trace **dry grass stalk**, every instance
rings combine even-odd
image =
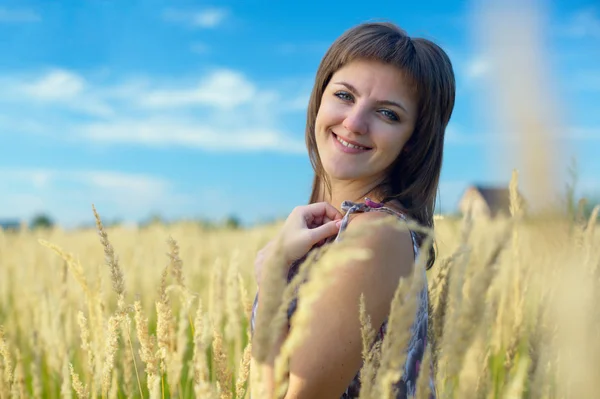
[[[499,328],[495,331],[508,331],[509,341],[506,347],[505,369],[512,369],[512,363],[516,354],[517,346],[521,339],[523,331],[523,321],[524,313],[523,309],[525,297],[524,274],[523,265],[521,261],[520,234],[520,228],[523,209],[522,208],[522,202],[518,195],[518,173],[514,170],[509,189],[511,214],[513,223],[511,257],[511,268],[507,268],[507,274],[509,277],[509,282],[505,284],[501,296],[501,301],[498,312],[498,317],[497,322],[503,324],[513,324],[510,329]],[[501,336],[496,341],[493,350],[498,351],[504,346],[505,338]],[[508,318],[513,320],[507,322],[500,317],[508,312]]]
[[[288,324],[288,310],[295,297],[298,301],[298,290],[300,286],[308,277],[311,268],[327,247],[320,247],[310,253],[299,267],[298,272],[285,287],[280,304],[271,322],[271,331],[286,331]],[[289,372],[288,366],[289,360],[284,354],[274,365],[274,376],[275,384],[281,387],[280,390],[283,391],[287,383]],[[277,334],[271,334],[274,336]]]
[[[159,292],[159,301],[156,302],[157,320],[157,338],[159,354],[161,375],[167,372],[167,366],[169,357],[173,350],[173,318],[169,299],[166,290],[166,280],[168,271],[168,267],[165,267],[162,274]]]
[[[409,279],[401,278],[392,301],[386,334],[382,343],[380,367],[377,373],[375,389],[376,397],[387,398],[393,398],[395,384],[400,380],[406,359],[406,350],[411,333],[411,328],[415,318],[418,302],[425,287],[425,267],[428,257],[429,250],[433,242],[432,237],[428,237],[423,244],[412,274]]]
[[[119,389],[119,380],[117,372],[112,374],[111,387],[107,397],[110,399],[118,399]]]
[[[288,311],[291,304],[294,299],[298,299],[298,290],[301,284],[306,281],[309,275],[311,268],[314,267],[315,263],[324,252],[324,246],[311,252],[300,266],[297,273],[285,287],[283,293],[279,306],[271,322],[272,331],[281,331],[288,323]]]
[[[377,334],[377,332],[372,325],[370,316],[366,312],[366,305],[364,295],[364,293],[361,293],[359,304],[359,318],[361,326],[361,333],[362,349],[361,356],[363,360],[360,377],[361,385],[359,399],[371,398],[376,372],[379,366],[378,362],[380,351],[373,344]]]
[[[598,215],[600,211],[600,205],[596,205],[593,209],[591,213],[585,229],[585,263],[588,268],[593,276],[597,272],[597,268],[600,261],[600,257],[594,262],[593,256],[594,252],[593,245],[594,247],[594,235],[597,223]]]
[[[476,390],[480,378],[483,373],[481,371],[484,366],[483,361],[485,358],[486,344],[486,330],[485,326],[481,325],[472,342],[466,351],[464,358],[464,365],[459,373],[458,380],[459,380],[457,397],[462,398],[470,397]]]
[[[416,399],[429,399],[431,392],[431,386],[430,381],[431,375],[432,349],[430,345],[428,345],[425,350],[416,384]]]
[[[239,365],[236,382],[236,399],[239,398],[239,399],[243,398],[246,392],[246,384],[248,380],[250,369],[250,365],[252,344],[249,336],[248,338],[248,342],[245,348]]]
[[[455,314],[451,317],[456,318],[456,322],[453,326],[453,330],[446,330],[449,332],[446,340],[444,340],[442,349],[445,353],[448,360],[447,369],[448,374],[452,376],[457,376],[463,366],[463,360],[466,349],[476,330],[477,322],[481,320],[485,306],[485,301],[481,300],[486,297],[487,292],[497,269],[496,265],[501,253],[505,249],[509,236],[509,229],[505,229],[500,238],[496,240],[496,244],[487,256],[487,259],[479,270],[474,270],[472,276],[466,280],[466,285],[464,289],[464,296],[460,305],[460,311],[454,310]]]
[[[434,365],[434,376],[437,372],[437,367],[440,347],[439,343],[441,342],[443,334],[448,304],[449,285],[451,270],[451,266],[461,253],[457,251],[451,256],[441,261],[440,269],[429,292],[437,293],[435,303],[433,307],[432,314],[429,321],[431,323],[430,332],[428,335],[428,340],[430,344],[431,350],[432,361]]]
[[[527,358],[524,358],[519,361],[516,371],[512,377],[509,383],[505,392],[502,397],[504,399],[519,399],[523,397],[524,386],[526,381],[528,366],[529,368],[529,362]]]
[[[0,399],[10,398],[10,391],[9,387],[6,382],[4,376],[5,371],[5,367],[2,360],[0,362]]]
[[[20,349],[16,349],[16,363],[12,388],[12,397],[17,398],[21,398],[25,399],[28,397],[26,388],[25,383],[25,378],[22,360]]]
[[[252,309],[253,304],[251,300],[247,289],[246,289],[244,281],[242,276],[238,272],[237,276],[240,295],[241,301],[243,308],[245,318],[249,322],[251,317]]]
[[[41,365],[41,357],[39,345],[38,334],[36,330],[33,330],[31,336],[31,353],[32,359],[30,367],[31,383],[33,395],[34,398],[38,398],[42,396],[42,392],[43,390],[42,386]],[[0,381],[2,380],[0,377]]]
[[[219,258],[214,262],[210,284],[209,293],[210,300],[208,309],[207,309],[211,319],[211,323],[218,328],[222,328],[222,324],[224,317],[225,294],[226,290],[225,285],[225,278],[223,260]]]
[[[123,356],[122,360],[123,382],[124,382],[123,391],[127,397],[132,397],[135,391],[133,384],[133,371],[135,371],[137,376],[137,366],[133,354],[133,348],[130,331],[131,327],[131,320],[129,314],[124,314],[121,326],[121,333],[123,341],[129,347],[122,352]],[[140,395],[142,394],[141,385],[139,388]],[[138,385],[139,383],[139,375],[138,377]]]
[[[207,324],[207,319],[204,314],[201,299],[199,302],[194,321],[194,346],[192,362],[192,366],[194,385],[194,392],[197,398],[217,398],[216,393],[209,380],[208,366],[206,358],[206,352],[207,348],[206,341],[206,331],[209,331]]]
[[[76,392],[78,399],[89,399],[89,394],[88,390],[87,385],[83,384],[79,376],[75,371],[72,364],[69,362],[69,367],[73,390]]]
[[[510,213],[513,218],[518,218],[522,217],[523,211],[523,201],[518,192],[518,171],[513,169],[511,180],[509,184],[509,209]]]
[[[225,308],[226,316],[225,337],[227,342],[234,344],[234,353],[235,357],[233,359],[235,364],[239,363],[243,350],[241,322],[240,313],[240,307],[241,303],[238,282],[238,257],[239,251],[234,251],[230,260],[226,280],[226,291]]]
[[[140,346],[139,352],[140,358],[144,363],[146,367],[147,383],[148,391],[151,393],[157,380],[159,380],[158,373],[158,360],[155,351],[155,345],[154,338],[149,335],[148,328],[148,320],[143,314],[140,300],[134,302],[135,315],[134,318],[136,325],[137,336]]]
[[[125,299],[125,286],[124,275],[118,261],[118,258],[115,254],[114,249],[108,238],[108,236],[105,230],[99,215],[96,210],[95,206],[92,205],[94,215],[99,236],[100,236],[101,242],[104,248],[105,257],[105,261],[110,270],[113,289],[118,294],[118,306],[120,310],[124,307]]]
[[[189,301],[180,310],[176,344],[176,347],[173,354],[170,358],[169,364],[168,379],[172,397],[177,397],[184,393],[180,389],[181,374],[184,362],[184,357],[187,351],[188,340],[187,336],[188,332],[188,314],[191,304]]]
[[[259,297],[260,301],[256,317],[256,327],[253,344],[253,356],[259,363],[263,363],[266,359],[277,338],[272,332],[273,330],[272,324],[280,304],[280,298],[282,298],[286,287],[286,279],[282,270],[284,269],[283,256],[281,250],[281,244],[279,241],[274,244],[272,256],[265,260],[264,269],[264,276],[260,289]]]
[[[105,341],[104,359],[102,371],[102,393],[105,398],[108,395],[111,384],[114,367],[114,362],[115,356],[119,347],[119,328],[123,318],[122,314],[116,313],[110,317],[108,321],[108,329],[106,343]]]
[[[213,362],[217,381],[222,389],[221,398],[224,399],[228,399],[232,398],[232,392],[230,388],[232,381],[232,374],[228,365],[228,359],[223,346],[223,336],[213,327],[213,342],[212,346],[213,350]]]
[[[416,308],[416,304],[409,294],[412,294],[406,279],[401,279],[396,292],[393,303],[394,310],[402,309],[401,315],[408,317],[403,319],[399,317],[389,318],[388,325],[390,328],[394,323],[397,326],[395,336],[388,331],[381,345],[381,356],[379,368],[377,371],[374,388],[374,397],[389,399],[393,397],[395,384],[399,381],[402,375],[403,365],[406,359],[405,349],[410,335],[410,323],[413,319]],[[395,353],[391,351],[395,349],[401,349]],[[399,315],[398,311],[394,312]]]
[[[60,395],[61,399],[72,399],[72,387],[70,370],[68,356],[63,363],[62,374],[62,384],[60,390]]]
[[[78,322],[80,329],[81,345],[81,349],[85,351],[87,355],[88,365],[88,374],[92,379],[95,374],[95,356],[94,351],[90,343],[90,334],[86,317],[84,316],[83,312],[79,311],[78,314]]]
[[[170,269],[173,276],[177,282],[182,288],[186,288],[182,265],[183,263],[180,257],[179,251],[179,247],[176,241],[172,237],[168,237],[167,243],[169,247],[169,251],[168,255],[170,259]]]
[[[5,391],[10,392],[12,387],[13,379],[13,365],[12,358],[10,353],[9,348],[5,335],[4,326],[0,325],[0,355],[2,356],[4,363],[3,365],[4,369],[4,373]]]
[[[66,263],[73,276],[82,288],[88,300],[88,302],[91,297],[91,292],[83,269],[79,261],[70,253],[66,252],[61,248],[59,246],[42,239],[38,239],[38,242],[42,245],[52,250],[63,259]]]
[[[555,337],[554,332],[550,327],[550,317],[549,301],[544,300],[537,312],[530,342],[530,351],[533,363],[529,378],[530,382],[532,398],[546,398],[550,397],[550,384],[547,382],[553,380],[556,371],[553,365],[556,359],[556,355],[553,344]]]

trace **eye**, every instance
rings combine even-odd
[[[339,98],[345,101],[351,101],[353,100],[353,96],[349,93],[345,91],[339,91],[334,94],[334,95]]]
[[[396,113],[387,109],[385,109],[378,111],[381,113],[388,119],[392,121],[398,121],[399,119]]]

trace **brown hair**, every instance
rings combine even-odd
[[[409,37],[405,31],[390,22],[362,23],[346,31],[328,49],[319,66],[308,105],[305,137],[311,163],[315,172],[310,203],[317,202],[320,195],[320,189],[324,184],[330,193],[331,187],[320,161],[315,136],[315,123],[323,93],[333,74],[343,66],[355,60],[373,60],[396,66],[410,81],[417,96],[418,109],[413,133],[402,152],[391,166],[387,179],[376,189],[386,202],[396,199],[400,202],[407,216],[425,227],[433,228],[433,216],[437,191],[442,165],[444,134],[453,110],[455,99],[455,77],[449,57],[439,46],[427,39]],[[432,246],[427,269],[435,262],[435,250]],[[425,235],[417,233],[420,246]]]

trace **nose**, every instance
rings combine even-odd
[[[362,107],[357,104],[352,107],[348,112],[344,120],[342,126],[350,132],[356,134],[363,134],[367,133],[368,129],[368,124],[366,110]]]

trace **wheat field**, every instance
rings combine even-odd
[[[278,224],[247,229],[205,229],[197,224],[151,225],[143,228],[103,227],[97,213],[97,228],[80,231],[43,230],[0,233],[0,398],[35,397],[60,398],[162,398],[166,397],[234,398],[261,397],[261,380],[249,372],[251,350],[259,359],[270,338],[262,336],[252,349],[249,340],[249,317],[256,288],[253,266],[255,254],[277,232]],[[600,341],[600,239],[595,231],[598,207],[587,221],[556,216],[527,217],[514,195],[511,206],[512,217],[492,220],[438,218],[434,231],[439,256],[428,277],[432,306],[431,343],[425,357],[433,360],[439,398],[595,398],[599,387]],[[406,340],[414,302],[397,300],[391,309],[401,323],[391,327],[383,347],[393,349],[364,357],[374,379],[364,385],[363,398],[391,397],[392,392],[379,375],[386,375],[386,366],[404,358],[400,349]],[[311,312],[301,302],[317,295],[345,258],[362,255],[351,249],[353,236],[343,245],[332,245],[320,259],[308,262],[317,283],[301,294],[296,326]],[[279,292],[259,322],[275,326],[281,322],[280,311],[289,293],[279,281],[268,292]],[[426,397],[429,367],[422,368],[417,397]],[[279,390],[285,388],[285,361],[275,367]],[[368,315],[360,314],[365,342],[370,335]],[[399,284],[398,291],[415,289],[409,284]],[[297,341],[302,335],[296,334],[287,340]]]

